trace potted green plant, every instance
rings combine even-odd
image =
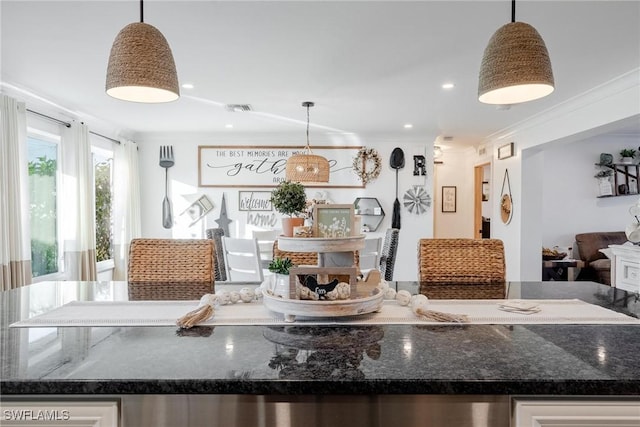
[[[636,154],[636,150],[632,149],[624,149],[620,151],[620,155],[622,159],[622,163],[629,164],[633,163],[633,159],[634,159]]]
[[[274,274],[271,289],[274,295],[280,296],[284,298],[289,298],[289,269],[295,266],[290,258],[284,257],[286,258],[275,258],[268,264],[268,270]]]
[[[306,210],[306,195],[304,186],[299,183],[288,181],[282,181],[271,193],[270,199],[275,210],[288,217],[282,218],[283,230],[283,235],[289,237],[293,237],[293,227],[304,225],[304,218],[299,216]]]

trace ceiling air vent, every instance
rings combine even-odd
[[[251,105],[247,104],[226,104],[225,108],[226,108],[227,111],[234,112],[248,112],[252,111],[252,109]]]

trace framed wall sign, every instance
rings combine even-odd
[[[457,186],[443,186],[442,189],[442,209],[441,207],[442,212],[456,212],[456,205],[457,199],[456,201],[457,196],[456,194],[457,190]]]
[[[271,197],[271,191],[239,191],[239,211],[272,211],[273,207],[270,199]]]
[[[317,204],[314,208],[313,219],[314,217],[314,236],[328,238],[345,237],[349,237],[354,224],[354,206],[351,204]]]
[[[287,159],[292,155],[304,150],[304,146],[198,146],[198,187],[276,187],[280,182],[285,180],[285,168]],[[330,169],[330,179],[328,183],[305,183],[305,187],[334,188],[364,188],[364,185],[353,171],[352,166],[353,160],[362,146],[347,147],[322,146],[312,148],[313,153],[323,156],[329,161]]]
[[[514,154],[514,143],[512,142],[510,143],[502,146],[498,148],[498,159],[505,159],[513,156]]]

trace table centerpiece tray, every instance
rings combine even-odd
[[[280,250],[296,252],[316,252],[320,253],[335,252],[349,252],[363,249],[365,236],[363,234],[354,236],[329,238],[323,237],[294,237],[278,236],[278,246]]]
[[[264,305],[270,310],[275,312],[285,314],[285,322],[294,322],[296,316],[304,317],[325,318],[346,317],[366,314],[378,311],[380,310],[384,301],[384,294],[379,288],[375,288],[370,295],[356,295],[356,298],[340,300],[308,300],[283,298],[272,294],[268,292],[264,292],[263,301]]]

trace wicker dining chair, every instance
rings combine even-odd
[[[128,269],[129,300],[161,300],[198,299],[205,294],[214,292],[214,241],[209,239],[147,239],[141,238],[131,240]]]
[[[419,239],[418,256],[420,292],[431,298],[438,299],[500,299],[505,298],[506,291],[505,270],[505,261],[503,241],[495,239]]]

